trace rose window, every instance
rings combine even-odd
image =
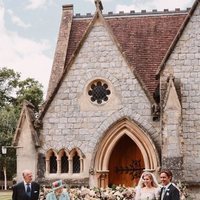
[[[97,102],[98,104],[102,104],[104,102],[108,101],[108,97],[111,93],[112,92],[108,89],[108,85],[105,83],[101,81],[97,81],[97,82],[91,84],[90,88],[88,92],[88,95],[91,96],[90,98],[92,102]]]

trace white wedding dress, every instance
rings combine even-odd
[[[138,187],[136,190],[136,193],[135,200],[158,200],[159,198],[160,188],[158,188],[152,187],[152,188],[147,190],[146,188],[142,188]]]

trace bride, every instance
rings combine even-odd
[[[136,193],[135,200],[158,200],[159,198],[160,188],[158,183],[155,177],[152,173],[148,172],[145,172],[142,174],[137,187],[136,188]]]

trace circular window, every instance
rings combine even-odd
[[[108,101],[108,97],[111,93],[111,92],[108,88],[108,84],[104,83],[106,82],[100,81],[99,80],[97,81],[92,83],[89,89],[88,94],[90,96],[90,100],[93,102],[97,102],[98,104],[102,104],[104,102]]]

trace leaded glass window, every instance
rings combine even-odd
[[[68,173],[69,167],[68,156],[67,158],[66,154],[65,152],[61,158],[61,173]]]
[[[108,84],[103,81],[98,80],[98,81],[92,83],[89,89],[88,94],[90,96],[90,100],[93,102],[97,102],[97,104],[101,104],[109,100],[108,99],[108,98],[111,93],[110,89],[108,88]]]
[[[55,155],[53,151],[52,154],[50,157],[50,173],[56,173],[57,171],[57,160]]]
[[[73,157],[73,173],[80,173],[80,158],[77,154],[77,152]]]

